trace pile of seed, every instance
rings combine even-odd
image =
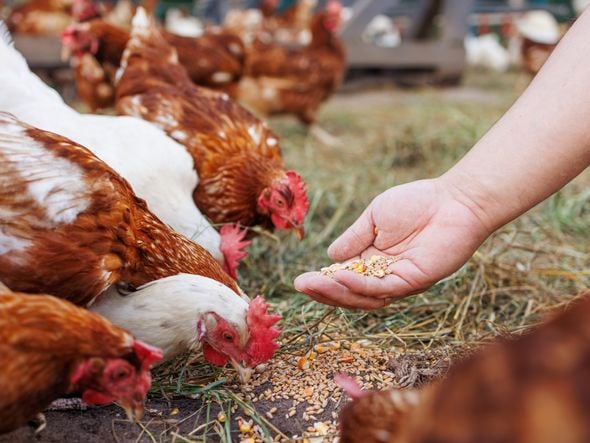
[[[298,420],[301,429],[307,429],[304,435],[288,437],[312,443],[332,442],[336,436],[338,412],[346,400],[345,396],[333,380],[335,374],[344,373],[355,377],[361,386],[366,389],[378,390],[390,388],[395,385],[392,372],[388,369],[389,358],[386,351],[373,346],[366,340],[355,341],[333,340],[317,344],[306,353],[298,355],[282,354],[273,359],[255,375],[249,384],[240,388],[244,400],[249,401],[254,408],[271,423],[277,422],[277,428],[280,428],[279,420]],[[242,433],[242,442],[261,442],[259,428],[244,417],[237,417]],[[276,441],[286,440],[278,436]]]
[[[386,257],[374,255],[367,259],[361,259],[355,260],[345,263],[335,263],[327,267],[321,269],[322,274],[330,277],[334,275],[334,273],[340,270],[346,270],[358,273],[364,276],[371,276],[381,278],[392,273],[389,266],[400,259],[396,257]]]

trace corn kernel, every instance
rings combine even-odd
[[[304,370],[309,369],[310,365],[310,361],[305,357],[301,357],[298,361],[297,366],[300,370]]]
[[[331,350],[331,347],[325,344],[319,344],[315,346],[314,349],[318,354],[322,354]]]
[[[250,421],[240,421],[239,428],[240,432],[243,433],[247,433],[251,431],[252,429],[252,422]]]

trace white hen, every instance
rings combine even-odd
[[[63,135],[85,146],[128,180],[136,194],[147,201],[149,207],[157,216],[174,229],[206,248],[223,265],[223,255],[220,249],[220,235],[209,223],[195,206],[192,195],[198,181],[192,159],[185,149],[151,124],[133,117],[117,117],[80,114],[65,104],[59,94],[31,72],[24,58],[13,46],[4,24],[0,21],[0,82],[2,89],[0,96],[0,110],[9,112],[31,125]]]

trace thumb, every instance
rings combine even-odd
[[[371,206],[369,206],[353,224],[339,237],[332,243],[328,249],[328,254],[333,261],[345,261],[359,255],[372,245],[376,236],[375,231],[375,226],[372,219],[371,212]]]

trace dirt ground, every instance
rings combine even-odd
[[[145,443],[173,439],[175,434],[187,435],[197,427],[196,422],[200,419],[193,414],[201,405],[200,400],[182,398],[173,398],[168,401],[161,398],[153,398],[148,400],[141,426],[128,422],[122,409],[114,405],[101,407],[90,406],[84,411],[62,411],[46,412],[47,427],[35,436],[36,423],[23,427],[18,430],[0,437],[0,443],[53,443],[74,442],[93,443],[116,442],[123,443],[130,442]],[[296,416],[288,420],[284,416],[290,405],[290,401],[274,402],[273,406],[278,408],[277,416],[272,422],[285,433],[295,434],[303,427]],[[328,420],[334,408],[330,407],[317,419]],[[232,440],[239,441],[237,429],[234,425]],[[206,441],[216,441],[215,436],[208,436]],[[204,438],[201,432],[194,436],[198,439]],[[258,406],[265,408],[266,402],[261,401]],[[213,415],[217,414],[220,409],[212,408]]]

